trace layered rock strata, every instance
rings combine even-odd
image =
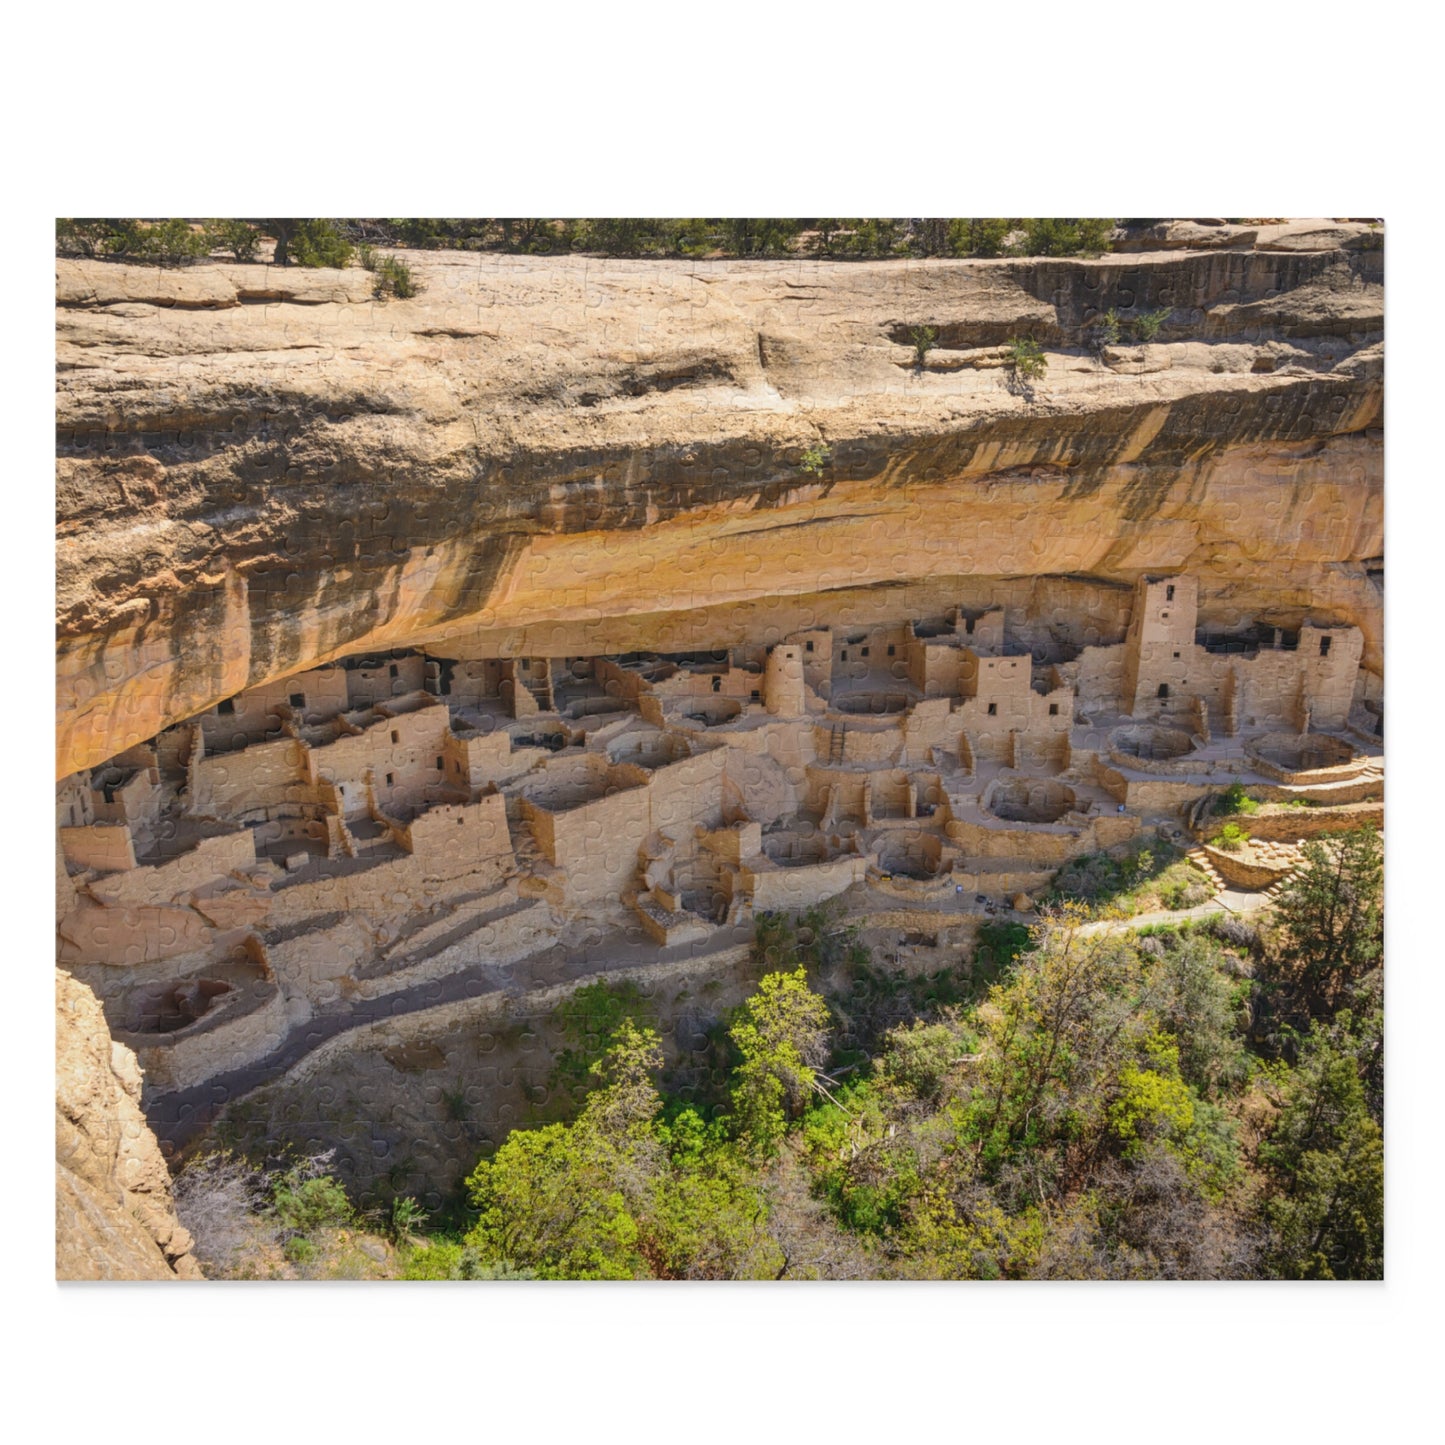
[[[1361,628],[1367,678],[1382,672],[1382,251],[1370,226],[1305,223],[1228,236],[1224,245],[1074,260],[830,264],[812,261],[659,263],[421,253],[408,256],[426,289],[412,301],[370,301],[365,273],[207,265],[181,271],[59,261],[57,776],[95,765],[238,692],[342,656],[401,646],[472,656],[595,654],[737,645],[827,620],[877,624],[1000,599],[1022,638],[1066,611],[1124,622],[1129,586],[1150,572],[1197,576],[1201,626],[1227,628],[1253,617]],[[1098,321],[1110,307],[1126,318],[1168,309],[1157,341],[1105,347]],[[1010,381],[1000,346],[1017,334],[1039,340],[1050,367],[1031,389]],[[910,337],[922,325],[937,337],[920,367]],[[800,466],[805,448],[828,449],[820,474]]]

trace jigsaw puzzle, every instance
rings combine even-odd
[[[1380,1278],[1383,1267],[1383,224],[1372,220],[62,220],[57,227],[57,1275],[83,1279]],[[1329,1128],[1306,1122],[1342,1060],[1352,1083]]]

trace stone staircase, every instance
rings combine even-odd
[[[1188,850],[1185,855],[1188,862],[1204,874],[1215,895],[1224,890],[1225,884],[1208,855],[1202,847],[1197,846]]]

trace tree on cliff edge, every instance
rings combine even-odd
[[[306,267],[321,267],[344,268],[350,261],[353,249],[334,220],[323,218],[258,218],[255,223],[261,231],[275,239],[274,264],[285,266],[293,263]]]

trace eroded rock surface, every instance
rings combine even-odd
[[[56,1060],[56,1275],[61,1280],[164,1280],[202,1277],[191,1255],[191,1238],[176,1218],[167,1167],[141,1109],[141,1075],[133,1052],[112,1040],[98,1001],[87,987],[57,969]]]
[[[1361,628],[1366,670],[1381,672],[1382,253],[1369,226],[1307,221],[1214,238],[1165,233],[1181,249],[1081,260],[829,264],[813,261],[677,263],[419,253],[407,256],[427,289],[413,301],[371,302],[365,274],[211,265],[176,272],[83,262],[58,262],[58,777],[96,764],[245,689],[351,653],[461,639],[469,655],[545,655],[722,646],[794,630],[824,616],[876,623],[1002,599],[1014,626],[1043,625],[1059,605],[1111,614],[1121,589],[1148,572],[1197,576],[1201,625],[1226,628],[1256,614]],[[1168,308],[1158,340],[1114,353],[1094,346],[1096,317],[1111,306],[1126,316]],[[1008,385],[997,348],[1020,333],[1044,344],[1050,369],[1030,395]],[[801,469],[802,450],[822,442],[831,456],[821,476]],[[928,325],[939,339],[919,368],[910,329]]]

